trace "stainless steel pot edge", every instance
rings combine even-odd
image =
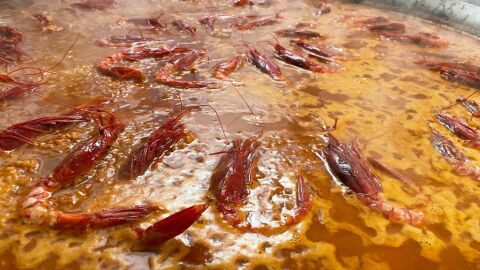
[[[392,9],[424,18],[433,21],[448,25],[474,35],[480,37],[480,0],[397,0],[350,0],[349,2],[364,4]]]

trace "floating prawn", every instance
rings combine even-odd
[[[325,36],[317,32],[309,30],[295,29],[282,29],[280,30],[275,31],[276,34],[285,37],[304,38],[326,38]]]
[[[252,46],[248,46],[248,49],[246,55],[247,61],[249,62],[256,67],[262,72],[266,74],[276,81],[282,81],[285,79],[284,78],[280,69],[269,57],[264,54],[259,52],[257,49]]]
[[[275,48],[275,57],[285,62],[294,66],[299,67],[303,69],[318,73],[334,73],[335,71],[329,69],[316,63],[301,55],[295,53],[287,49],[278,43],[278,42],[274,44],[270,44]]]
[[[217,65],[213,72],[213,76],[218,79],[225,80],[229,80],[228,75],[229,75],[234,72],[239,70],[243,65],[244,59],[245,57],[242,55],[238,55],[229,59],[228,61],[220,63],[221,64]]]
[[[219,88],[220,86],[218,83],[209,81],[195,80],[187,80],[175,79],[174,77],[176,73],[187,70],[193,70],[195,66],[197,61],[204,55],[204,52],[192,51],[191,52],[170,60],[163,67],[159,68],[155,74],[156,81],[160,83],[171,87],[178,88]]]
[[[238,208],[242,206],[245,202],[248,194],[248,188],[252,181],[254,176],[254,167],[258,158],[258,149],[261,143],[253,138],[242,139],[234,139],[232,148],[225,152],[221,152],[224,156],[220,160],[212,175],[210,188],[216,200],[217,208],[224,220],[232,226],[240,230],[245,231],[257,232],[264,234],[270,234],[282,231],[300,221],[303,216],[308,213],[311,203],[311,198],[307,189],[306,189],[303,177],[299,176],[297,180],[296,197],[296,206],[293,216],[288,217],[286,222],[278,227],[273,228],[268,226],[262,227],[254,227],[246,221],[244,216]]]
[[[480,67],[468,63],[450,62],[434,62],[424,59],[413,63],[424,66],[430,70],[439,72],[443,79],[480,89]]]
[[[233,3],[234,6],[239,7],[247,5],[252,4],[250,0],[234,0]]]
[[[55,208],[51,200],[54,193],[73,184],[74,180],[86,173],[96,162],[104,156],[120,130],[123,126],[118,123],[114,114],[106,110],[96,109],[96,116],[100,134],[90,139],[75,150],[62,161],[53,171],[50,175],[40,180],[32,189],[24,199],[21,208],[21,213],[23,217],[39,225],[47,226],[59,230],[73,230],[78,231],[85,230],[89,228],[105,228],[138,220],[159,209],[156,205],[140,205],[128,207],[113,208],[94,213],[67,213]]]
[[[290,43],[297,46],[303,50],[310,56],[315,58],[320,61],[329,63],[336,61],[345,61],[349,59],[341,54],[344,53],[342,48],[338,48],[330,45],[316,46],[313,45],[301,40],[290,40]]]
[[[458,137],[464,140],[468,141],[468,143],[475,147],[480,147],[480,134],[475,130],[458,118],[450,116],[444,113],[439,112],[434,114],[438,122],[449,130]]]
[[[430,139],[431,143],[437,152],[442,156],[444,160],[448,163],[461,175],[468,176],[475,180],[480,180],[480,168],[470,166],[468,158],[453,144],[453,142],[437,130],[433,128],[431,128],[432,133]]]
[[[89,110],[96,109],[98,105],[106,101],[104,98],[100,98],[74,108],[58,116],[46,116],[39,118],[15,124],[7,128],[0,132],[0,149],[7,151],[15,149],[25,144],[31,144],[33,143],[32,139],[37,136],[63,127],[68,124],[80,122],[87,120],[84,114],[88,114]]]
[[[184,126],[179,122],[184,116],[192,112],[194,109],[190,109],[183,112],[176,117],[167,121],[153,132],[144,144],[132,153],[128,161],[124,167],[124,171],[128,173],[129,177],[133,179],[145,173],[155,159],[161,159],[170,152],[177,143],[188,134],[185,130]]]
[[[424,223],[424,213],[418,210],[414,210],[406,208],[400,208],[392,205],[388,202],[381,199],[379,195],[382,191],[382,187],[377,177],[368,166],[365,159],[362,154],[355,140],[350,146],[342,144],[332,134],[326,133],[327,145],[320,151],[319,156],[323,161],[328,171],[339,183],[344,185],[354,192],[360,200],[366,204],[372,209],[380,213],[386,218],[395,223],[407,223],[413,225],[418,226]]]
[[[459,103],[470,112],[473,117],[480,117],[480,105],[476,102],[474,100],[470,100],[467,98],[459,98],[455,101],[458,103]]]
[[[184,209],[177,212],[161,220],[156,222],[152,225],[146,228],[147,229],[142,229],[137,227],[133,229],[139,239],[139,241],[149,246],[162,244],[164,242],[182,233],[190,227],[201,215],[209,206],[206,204],[199,204]]]
[[[167,56],[189,52],[192,50],[184,47],[176,47],[171,49],[163,48],[146,48],[140,46],[121,51],[120,53],[113,55],[107,57],[97,64],[96,67],[99,72],[105,75],[110,76],[116,79],[128,80],[131,79],[135,80],[140,81],[144,80],[145,76],[140,70],[132,68],[126,67],[116,67],[112,65],[115,63],[121,61],[130,61],[130,62],[148,58],[162,58]]]

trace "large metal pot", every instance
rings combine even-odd
[[[408,13],[417,16],[454,27],[477,36],[480,36],[480,0],[349,0],[352,2],[366,4],[395,10]]]

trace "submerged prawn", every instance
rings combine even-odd
[[[95,42],[98,46],[107,47],[119,47],[121,48],[132,47],[134,43],[138,43],[144,41],[151,40],[149,39],[145,39],[144,37],[136,35],[128,34],[129,35],[121,36],[111,36],[107,38],[104,38],[96,40]]]
[[[276,16],[271,16],[258,18],[254,19],[250,19],[244,22],[238,23],[234,25],[235,28],[239,30],[249,30],[262,26],[270,25],[278,23],[278,22],[281,17],[279,14],[274,15]]]
[[[386,218],[395,223],[407,223],[413,225],[418,226],[424,223],[424,214],[422,211],[397,207],[392,205],[387,201],[382,200],[379,195],[382,191],[382,187],[377,177],[368,166],[365,159],[362,154],[355,141],[349,146],[342,144],[332,134],[326,133],[327,145],[320,151],[319,156],[323,161],[330,174],[342,184],[346,186],[356,194],[358,198],[366,204],[372,209],[380,213]]]
[[[196,28],[188,24],[182,20],[177,19],[172,21],[171,24],[180,31],[186,32],[190,34],[191,36],[195,36],[196,34]]]
[[[439,48],[448,47],[449,41],[435,34],[431,33],[424,32],[420,32],[415,34],[395,34],[385,33],[382,35],[386,38],[401,41],[413,43],[423,47]]]
[[[305,186],[303,177],[299,176],[297,180],[296,197],[296,207],[292,216],[289,216],[285,222],[277,227],[264,226],[262,227],[255,227],[246,221],[245,214],[241,212],[238,208],[245,204],[248,193],[248,188],[252,181],[254,176],[254,167],[258,158],[258,149],[261,143],[253,138],[242,139],[234,139],[232,148],[225,152],[221,152],[224,156],[220,160],[212,175],[210,188],[216,200],[217,208],[224,220],[232,226],[243,231],[250,231],[265,234],[270,234],[282,231],[300,221],[303,216],[307,214],[311,204],[311,198]]]
[[[280,29],[282,30],[277,30],[275,33],[278,35],[285,37],[300,38],[325,38],[325,36],[317,32],[309,30],[297,29]]]

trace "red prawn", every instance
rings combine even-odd
[[[459,83],[465,85],[480,89],[480,67],[472,64],[467,63],[451,62],[434,62],[424,59],[413,63],[424,66],[430,70],[439,72],[443,79]]]
[[[175,47],[171,49],[163,48],[147,48],[140,46],[124,50],[123,49],[120,53],[113,55],[107,57],[97,64],[96,65],[97,70],[101,73],[105,75],[110,76],[116,79],[127,80],[131,79],[135,80],[140,81],[144,80],[145,76],[140,70],[128,67],[119,67],[113,66],[114,63],[122,61],[130,61],[130,62],[148,58],[162,58],[167,56],[189,52],[192,51],[188,48],[182,47]]]
[[[265,227],[255,227],[246,221],[239,209],[245,202],[247,198],[249,185],[251,184],[254,176],[254,168],[258,158],[258,149],[261,143],[254,138],[248,138],[246,139],[237,139],[233,141],[233,146],[229,151],[219,153],[224,154],[213,173],[211,179],[210,189],[215,197],[218,211],[221,213],[223,219],[232,226],[240,230],[269,234],[280,232],[300,221],[303,216],[307,214],[311,204],[311,198],[308,191],[305,187],[304,178],[300,175],[297,180],[296,197],[296,207],[293,216],[288,217],[286,221],[277,227],[263,226]]]
[[[133,229],[137,236],[139,241],[149,246],[159,245],[172,238],[182,233],[190,227],[201,215],[209,206],[206,204],[199,204],[181,210],[161,220],[156,222],[150,226],[145,229],[142,229],[137,227]]]
[[[380,213],[386,218],[395,223],[406,223],[417,226],[423,224],[425,215],[422,211],[405,208],[400,208],[392,205],[387,201],[382,200],[379,195],[382,191],[382,186],[377,177],[368,166],[365,159],[362,154],[355,141],[349,146],[342,144],[331,134],[327,132],[327,145],[320,151],[319,155],[331,175],[341,183],[353,191],[357,196],[361,200],[372,209]]]
[[[320,61],[328,63],[338,61],[345,61],[349,59],[341,54],[344,52],[341,48],[337,48],[330,45],[330,46],[327,45],[317,46],[310,44],[302,40],[290,40],[290,43],[297,46],[306,52],[310,56],[315,58]]]
[[[244,22],[234,24],[234,27],[239,30],[250,30],[261,26],[265,26],[274,24],[278,23],[281,16],[278,14],[274,15],[276,16],[271,16],[258,18],[254,19],[250,19]]]
[[[365,26],[368,31],[380,34],[380,35],[387,34],[401,34],[405,33],[406,29],[405,25],[401,23],[383,23],[379,24],[372,24]]]
[[[238,55],[231,58],[227,61],[223,62],[216,66],[213,72],[213,76],[218,79],[225,80],[229,80],[228,75],[234,72],[239,70],[243,65],[244,60],[245,56],[243,55]]]
[[[331,70],[312,61],[299,54],[294,53],[294,52],[287,49],[278,43],[271,43],[275,50],[275,54],[274,54],[276,58],[281,60],[284,62],[303,69],[318,73],[333,73],[336,71]]]
[[[24,54],[20,47],[24,37],[22,33],[14,28],[7,26],[0,26],[0,66],[7,66],[12,64],[16,62],[21,62],[22,58]]]
[[[133,152],[124,167],[124,171],[128,173],[130,178],[132,179],[144,174],[156,158],[157,159],[161,159],[168,154],[179,141],[188,134],[185,130],[183,125],[179,121],[186,115],[195,110],[191,109],[183,112],[176,117],[167,121],[153,132],[149,137],[146,142],[141,145],[138,149]]]
[[[458,118],[450,116],[441,112],[437,112],[439,113],[435,113],[435,118],[436,116],[437,121],[449,130],[458,137],[464,140],[468,141],[468,143],[477,148],[480,147],[480,134],[474,129],[468,125]]]
[[[435,150],[442,156],[444,160],[448,163],[461,175],[468,176],[475,180],[480,180],[480,168],[471,166],[467,157],[454,145],[452,141],[437,130],[433,128],[431,128],[432,133],[430,137],[430,141]]]
[[[197,80],[186,80],[178,79],[174,78],[175,74],[182,71],[189,70],[193,70],[195,66],[197,61],[205,54],[201,51],[191,51],[190,53],[182,55],[167,62],[164,66],[160,68],[156,71],[155,76],[156,81],[160,83],[171,87],[184,89],[189,88],[219,88],[220,86],[218,83],[209,81]]]
[[[72,8],[76,8],[84,10],[106,10],[106,9],[111,7],[115,4],[115,0],[83,0],[80,2],[74,3],[70,5]]]
[[[448,40],[444,39],[437,35],[432,33],[422,32],[414,34],[403,34],[387,33],[383,33],[382,36],[389,39],[407,42],[413,43],[423,47],[440,48],[447,47],[449,43]]]
[[[196,34],[196,28],[188,24],[182,20],[177,19],[172,21],[171,24],[180,31],[186,32],[190,34],[191,36],[195,36]]]
[[[283,29],[275,31],[276,34],[284,37],[303,38],[309,39],[312,38],[326,38],[325,36],[315,31],[299,29]]]
[[[459,103],[471,113],[472,117],[480,117],[480,106],[476,101],[468,99],[469,98],[459,98],[455,101],[458,103]]]
[[[247,61],[256,67],[262,72],[266,74],[276,81],[285,81],[283,76],[280,68],[266,55],[258,51],[255,47],[251,46],[247,46],[248,48],[246,55]]]

